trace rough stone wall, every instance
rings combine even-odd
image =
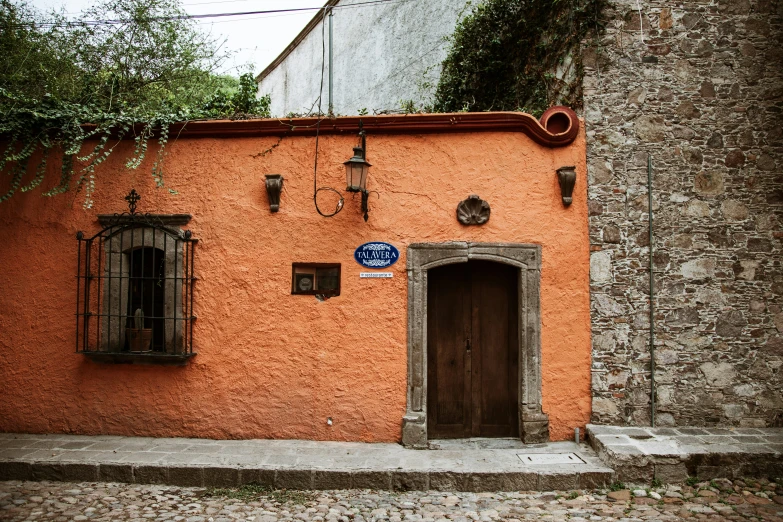
[[[783,2],[774,0],[666,1],[616,0],[607,14],[609,21],[603,40],[586,50],[585,107],[588,142],[593,355],[593,422],[646,425],[650,422],[650,392],[647,156],[652,155],[653,179],[657,425],[779,426],[783,424],[783,179],[783,42],[780,37]]]

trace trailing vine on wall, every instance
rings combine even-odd
[[[192,20],[186,19],[178,0],[103,0],[74,21],[56,14],[44,15],[15,0],[0,0],[0,203],[20,192],[27,192],[45,184],[47,197],[71,190],[82,191],[86,208],[91,207],[98,169],[123,139],[133,139],[133,152],[124,164],[129,170],[141,167],[151,145],[157,148],[151,169],[157,187],[164,186],[163,165],[171,124],[201,119],[269,117],[270,97],[256,98],[257,86],[251,73],[242,74],[239,79],[215,74],[223,59],[217,42],[198,31]],[[58,179],[44,184],[50,164],[59,163]]]
[[[549,107],[556,104],[563,104],[577,109],[581,107],[583,70],[580,48],[582,42],[602,32],[600,12],[608,4],[608,0],[483,0],[459,22],[451,38],[451,48],[443,64],[441,77],[435,93],[434,112],[481,111],[524,111],[538,116]]]

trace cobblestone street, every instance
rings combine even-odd
[[[0,482],[0,519],[13,521],[32,520],[79,521],[128,521],[165,520],[195,522],[212,522],[242,520],[268,522],[280,520],[313,521],[432,521],[553,520],[658,521],[687,519],[696,520],[783,520],[783,487],[767,481],[741,481],[716,480],[692,485],[671,485],[658,488],[576,491],[493,493],[412,492],[399,493],[359,490],[307,491],[265,490],[252,486],[230,489],[185,488],[170,486],[146,486],[110,483],[25,482],[15,481]]]

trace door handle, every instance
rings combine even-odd
[[[466,351],[470,352],[471,350],[471,340],[470,338],[466,338]]]

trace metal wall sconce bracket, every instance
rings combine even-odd
[[[355,193],[361,192],[361,209],[365,223],[368,219],[368,215],[369,209],[368,204],[369,192],[366,187],[367,176],[369,168],[371,165],[366,159],[367,146],[366,141],[366,135],[363,129],[363,123],[359,119],[359,134],[362,146],[354,147],[354,156],[344,163],[346,170],[346,191]]]
[[[576,178],[575,166],[564,166],[556,170],[561,191],[562,201],[567,208],[572,202],[572,196]]]
[[[477,195],[470,195],[469,197],[458,204],[457,211],[457,218],[459,222],[465,225],[481,225],[487,222],[490,217],[490,207],[489,203],[483,200]]]
[[[368,203],[369,193],[366,189],[361,192],[362,196],[361,197],[361,210],[363,214],[363,218],[366,223],[368,220],[368,214],[369,210]]]
[[[270,211],[273,213],[278,212],[279,208],[281,192],[283,187],[284,178],[279,174],[273,174],[269,175],[265,175],[266,180],[265,183],[267,193],[270,206]]]

